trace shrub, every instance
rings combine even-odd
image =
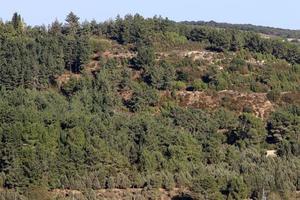
[[[191,89],[194,91],[201,91],[206,89],[207,87],[207,86],[203,81],[199,80],[194,80],[192,84],[191,85]]]
[[[116,184],[118,188],[122,189],[126,189],[130,187],[131,185],[130,181],[126,175],[122,173],[119,173],[116,178]]]
[[[171,190],[175,187],[175,183],[174,178],[172,174],[168,172],[167,171],[164,175],[163,173],[163,177],[162,184],[163,188],[165,188],[167,190]]]
[[[267,95],[268,100],[269,100],[273,102],[278,102],[280,100],[281,96],[281,94],[279,90],[272,90],[268,92]]]
[[[106,188],[111,189],[115,188],[115,178],[110,176],[107,180],[106,183]]]
[[[186,85],[185,82],[181,81],[174,81],[172,82],[171,83],[171,89],[176,90],[182,90],[186,89]]]
[[[110,41],[105,39],[93,37],[92,36],[89,40],[90,45],[93,52],[102,52],[106,50],[111,48],[111,46],[112,46]]]

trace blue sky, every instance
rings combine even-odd
[[[214,20],[219,22],[240,23],[247,23],[294,29],[300,29],[300,0],[117,0],[35,0],[0,0],[0,18],[5,21],[10,19],[14,12],[19,12],[25,20],[26,24],[33,25],[49,24],[55,19],[63,21],[65,17],[70,11],[74,11],[82,20],[88,20],[95,19],[98,21],[102,21],[115,17],[118,13],[122,16],[129,13],[139,13],[144,16],[151,17],[156,14],[164,16],[176,21],[191,20],[206,20],[204,21]]]

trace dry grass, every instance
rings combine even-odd
[[[274,109],[275,105],[268,100],[265,93],[242,93],[235,91],[225,90],[218,92],[209,94],[208,92],[192,91],[178,91],[176,97],[180,106],[187,107],[191,107],[205,109],[215,109],[222,106],[234,111],[238,112],[242,112],[246,109],[250,110],[258,117],[265,119]]]
[[[150,195],[152,197],[151,199],[155,196],[157,200],[170,200],[174,197],[183,193],[189,193],[186,189],[176,188],[173,189],[169,191],[161,188],[157,189],[148,190],[140,188],[128,188],[126,189],[108,189],[94,190],[93,192],[96,194],[97,198],[105,200],[114,200],[135,199],[139,199],[142,197],[147,198],[145,199],[150,199]],[[72,197],[83,198],[84,194],[80,191],[76,190],[61,190],[57,189],[52,191],[53,196],[58,197]]]

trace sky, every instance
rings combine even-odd
[[[28,25],[48,25],[56,19],[63,22],[67,14],[72,11],[80,17],[81,21],[94,19],[98,21],[103,21],[115,18],[119,13],[122,17],[126,14],[133,14],[138,13],[146,17],[151,17],[155,15],[160,15],[176,21],[181,21],[190,20],[196,21],[201,20],[208,21],[213,20],[219,22],[262,25],[276,27],[294,29],[300,29],[300,0],[104,0],[15,0],[0,0],[0,18],[4,21],[10,20],[13,13],[18,12],[23,18]]]

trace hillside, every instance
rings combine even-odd
[[[300,39],[300,30],[294,30],[278,28],[263,26],[258,26],[250,24],[236,24],[224,23],[220,23],[213,21],[206,22],[204,21],[185,21],[184,24],[194,25],[207,26],[219,28],[230,28],[247,31],[251,31],[267,35],[280,37],[285,38],[296,39],[294,40]]]
[[[260,29],[249,31],[241,27],[217,27],[175,22],[159,17],[145,18],[137,14],[99,23],[95,21],[82,23],[73,12],[68,15],[64,24],[56,21],[47,28],[25,26],[17,12],[10,21],[0,24],[0,199],[49,200],[144,199],[178,200],[183,199],[193,200],[240,199],[261,199],[264,191],[269,199],[299,199],[300,180],[300,47],[293,43],[270,37],[262,37]]]

